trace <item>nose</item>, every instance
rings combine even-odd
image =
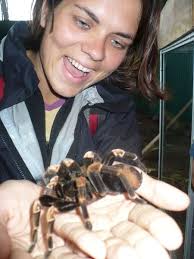
[[[104,60],[105,56],[105,39],[101,39],[97,37],[94,38],[89,40],[88,40],[82,44],[82,51],[88,55],[89,55],[92,60],[96,61],[100,61]]]

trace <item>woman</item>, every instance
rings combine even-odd
[[[125,1],[122,6],[116,2],[114,7],[105,1],[99,3],[88,1],[79,3],[70,1],[36,1],[34,9],[34,16],[29,28],[26,23],[16,23],[2,43],[1,52],[3,59],[1,72],[5,85],[4,97],[1,103],[1,122],[0,131],[3,136],[1,143],[3,151],[0,156],[1,182],[8,179],[26,179],[38,182],[42,180],[42,172],[51,164],[57,164],[67,156],[80,162],[85,152],[89,150],[94,150],[103,155],[115,148],[122,148],[140,155],[140,144],[134,111],[134,106],[131,95],[131,91],[136,88],[149,98],[160,94],[155,85],[155,67],[157,46],[156,37],[156,8],[149,3],[138,1]],[[111,11],[111,16],[106,15]],[[92,118],[94,122],[90,125]]]
[[[23,179],[38,183],[44,182],[43,173],[49,165],[57,164],[67,156],[81,163],[85,151],[94,150],[102,156],[114,148],[122,148],[140,155],[140,146],[131,92],[138,89],[146,98],[163,97],[155,85],[155,73],[157,49],[157,37],[158,11],[155,1],[135,0],[69,0],[53,1],[45,0],[35,2],[32,22],[28,25],[24,22],[15,24],[1,44],[1,63],[0,68],[2,95],[0,117],[0,148],[0,178],[3,183],[0,187],[1,196],[3,200],[0,213],[2,250],[2,257],[10,256],[10,245],[12,251],[19,248],[25,250],[29,245],[30,240],[29,217],[30,204],[40,195],[40,187],[29,182],[23,181],[5,181],[10,179],[17,180]],[[68,245],[64,246],[63,239],[55,238],[55,242],[57,247],[63,244],[63,253],[71,258],[87,257],[89,254],[93,258],[169,258],[165,249],[174,249],[180,245],[181,241],[180,230],[172,219],[165,214],[149,205],[138,205],[125,199],[121,194],[113,199],[109,196],[91,205],[91,215],[98,224],[94,228],[94,232],[89,232],[83,227],[74,211],[64,215],[60,224],[60,216],[56,222],[55,231],[62,237],[74,243],[82,250],[83,254]],[[157,183],[144,174],[142,185],[138,191],[140,195],[157,205],[167,209],[181,210],[188,206],[188,199],[186,195],[162,183],[157,184],[162,192],[155,196],[150,191]],[[123,240],[119,225],[124,221],[125,235],[132,236],[128,220],[129,211],[132,212],[129,218],[137,223],[135,230],[139,238],[135,238]],[[164,240],[160,230],[162,221],[168,221],[165,226],[168,231],[167,235],[172,237],[174,241]],[[150,223],[143,224],[137,219],[140,213],[157,224],[153,229]],[[40,240],[38,246],[34,252],[34,256],[42,253],[45,249]],[[22,217],[17,222],[17,214],[12,214],[15,207]],[[31,255],[19,255],[13,252],[12,257],[20,258]],[[141,241],[142,233],[146,241],[146,249]],[[173,192],[166,203],[166,192]],[[155,222],[155,214],[163,220]],[[107,219],[110,215],[117,216],[114,220]],[[132,248],[137,243],[142,244],[136,249]],[[157,249],[151,252],[150,248],[154,245]],[[25,192],[26,196],[23,203],[22,198]],[[99,238],[96,233],[101,233]]]

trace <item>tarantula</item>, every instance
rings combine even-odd
[[[39,199],[34,202],[32,208],[32,242],[28,252],[31,252],[36,244],[37,240],[37,231],[39,226],[41,209],[43,206],[49,207],[46,213],[46,219],[48,228],[47,237],[47,243],[48,249],[46,258],[49,255],[53,248],[52,235],[56,210],[60,212],[66,212],[79,207],[81,208],[81,214],[86,228],[90,230],[92,229],[92,225],[90,221],[87,209],[87,203],[111,193],[128,193],[130,199],[137,201],[142,201],[136,194],[135,191],[141,185],[142,179],[142,172],[147,170],[136,154],[125,151],[121,149],[114,149],[107,155],[102,160],[96,152],[88,151],[83,158],[83,165],[79,165],[76,161],[68,158],[62,161],[60,165],[49,167],[45,174],[45,178],[49,179],[48,185],[47,185]],[[113,163],[119,159],[123,159],[129,163]]]

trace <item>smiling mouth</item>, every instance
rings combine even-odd
[[[85,67],[73,59],[69,57],[67,57],[67,58],[71,64],[73,66],[78,70],[81,72],[84,72],[82,73],[87,74],[92,71],[92,70],[86,67]]]

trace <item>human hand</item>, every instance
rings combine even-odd
[[[45,258],[43,257],[45,250],[44,240],[45,238],[40,230],[38,236],[38,242],[31,256],[27,251],[30,246],[31,242],[31,235],[30,216],[31,206],[34,200],[38,199],[41,193],[42,188],[39,186],[28,181],[22,181],[7,181],[0,185],[0,195],[1,199],[0,214],[0,244],[1,248],[0,259],[16,259]],[[55,247],[61,247],[57,249],[59,250],[53,252],[53,259],[60,254],[65,255],[65,258],[73,259],[74,258],[79,259],[79,256],[72,252],[72,251],[69,247],[64,245],[64,239],[57,237],[54,233],[53,238]]]
[[[93,225],[93,231],[88,231],[83,225],[78,215],[74,211],[57,215],[55,223],[55,231],[61,238],[54,235],[54,242],[55,246],[60,248],[55,249],[50,258],[92,258],[106,258],[117,259],[128,258],[137,259],[150,258],[165,259],[169,258],[168,254],[165,249],[172,250],[178,248],[182,242],[182,235],[179,228],[172,218],[163,212],[148,204],[137,204],[126,199],[124,195],[118,195],[114,196],[107,195],[106,197],[88,206],[91,221]],[[31,258],[31,255],[25,253],[30,244],[30,224],[29,213],[32,202],[39,197],[41,189],[40,187],[29,182],[23,181],[8,181],[0,186],[0,195],[2,202],[0,209],[0,219],[2,231],[0,237],[1,249],[2,247],[0,258],[5,258],[12,248],[12,258]],[[178,211],[184,209],[188,206],[189,202],[188,196],[180,191],[169,185],[155,180],[144,174],[143,177],[143,183],[137,192],[143,197],[155,205],[166,209]],[[32,255],[37,256],[41,257],[45,250],[42,236],[40,231],[38,243]]]
[[[60,215],[59,218],[65,224],[60,223],[61,227],[56,229],[59,235],[71,238],[72,242],[78,241],[79,247],[95,258],[120,259],[130,258],[135,259],[169,259],[168,250],[176,250],[182,243],[182,234],[176,222],[169,216],[160,209],[179,211],[186,209],[189,204],[189,199],[187,195],[179,190],[163,182],[156,180],[143,173],[143,181],[141,186],[137,191],[138,194],[154,205],[159,207],[159,209],[149,204],[139,204],[126,199],[124,195],[120,195],[112,196],[108,195],[104,198],[88,206],[91,221],[93,225],[93,232],[88,232],[81,223],[79,218],[72,215],[70,218],[66,213],[64,216]],[[107,249],[103,250],[94,238],[93,233],[103,241]],[[88,240],[93,240],[93,244],[89,245]],[[77,226],[72,224],[77,221]]]

